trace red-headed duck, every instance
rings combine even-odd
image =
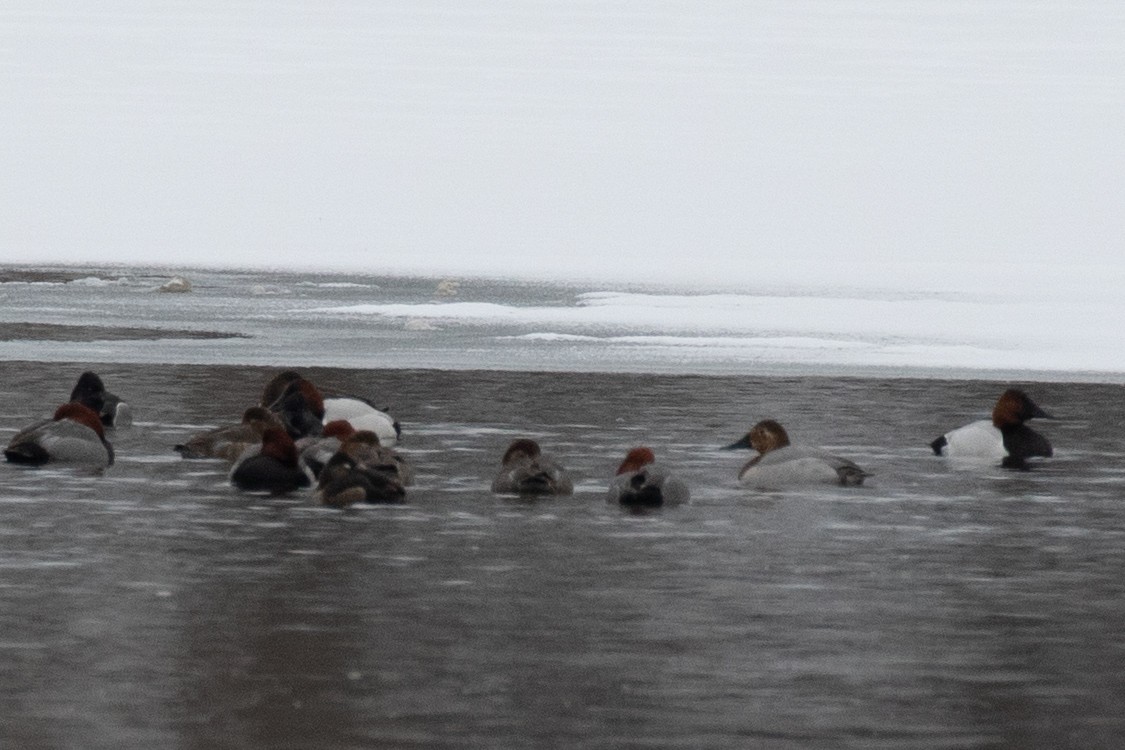
[[[783,426],[775,420],[769,419],[758,422],[742,439],[726,447],[728,449],[748,448],[758,451],[758,455],[748,461],[741,469],[738,476],[739,482],[744,485],[762,488],[776,488],[824,483],[852,486],[860,485],[869,474],[853,462],[818,449],[791,445],[789,437]]]
[[[86,371],[81,374],[70,395],[70,401],[78,402],[90,408],[99,415],[100,420],[105,426],[120,427],[126,427],[132,424],[132,412],[130,407],[116,395],[106,390],[103,382],[97,374],[91,371]]]
[[[276,416],[264,407],[254,406],[244,411],[240,424],[216,428],[196,434],[182,444],[177,445],[173,448],[187,459],[221,458],[231,462],[237,459],[248,447],[261,445],[262,435],[267,428],[281,426]]]
[[[261,403],[278,413],[294,438],[320,434],[315,422],[326,424],[331,421],[346,420],[358,431],[368,430],[377,433],[384,448],[396,445],[400,435],[400,426],[391,416],[365,399],[349,395],[325,394],[296,371],[287,370],[273,377],[264,388]]]
[[[630,450],[619,467],[607,493],[607,502],[615,503],[634,508],[656,507],[687,502],[691,496],[687,486],[677,477],[668,470],[655,462],[655,454],[650,448],[641,446]]]
[[[935,454],[957,460],[999,462],[1004,468],[1029,469],[1027,460],[1034,457],[1051,457],[1054,451],[1048,440],[1023,423],[1034,418],[1052,418],[1020,389],[1008,389],[999,398],[993,410],[991,420],[979,420],[951,431],[934,440],[930,445]]]
[[[230,475],[230,480],[238,489],[248,491],[264,491],[273,494],[283,494],[311,485],[310,477],[299,465],[297,451],[293,440],[285,430],[279,427],[269,427],[263,433],[260,449],[246,451],[233,466]]]
[[[335,420],[325,423],[321,436],[306,437],[296,441],[300,462],[315,478],[319,477],[323,468],[340,449],[344,441],[357,432],[351,424],[344,420]]]
[[[501,466],[492,483],[491,489],[494,493],[528,495],[569,495],[573,493],[573,483],[567,471],[548,455],[542,453],[539,445],[533,440],[524,438],[515,440],[510,444],[501,461]]]
[[[367,400],[355,396],[329,395],[324,398],[324,422],[335,420],[346,420],[358,431],[370,431],[375,433],[384,447],[392,447],[397,444],[400,436],[400,427],[397,421],[383,410],[377,408]]]
[[[58,407],[51,420],[41,421],[17,433],[11,440],[4,452],[8,462],[38,465],[50,462],[59,462],[101,467],[112,465],[114,461],[114,452],[110,443],[106,440],[104,427],[98,414],[88,407],[76,402],[71,402]]]
[[[276,414],[279,420],[292,438],[297,439],[304,437],[321,435],[323,429],[324,405],[322,394],[312,382],[298,376],[285,384],[279,396],[272,401],[261,404]],[[273,380],[265,393],[272,393],[270,386],[275,385]]]

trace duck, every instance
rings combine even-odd
[[[283,427],[273,426],[263,432],[260,445],[244,451],[230,471],[230,481],[236,488],[246,491],[264,491],[273,494],[285,494],[311,485],[311,479],[298,463],[298,455],[293,439]]]
[[[81,403],[96,412],[103,425],[109,427],[125,427],[132,424],[132,412],[130,406],[119,397],[111,392],[107,391],[101,378],[95,373],[91,371],[86,371],[81,374],[70,395],[69,401]]]
[[[382,445],[374,431],[360,430],[343,440],[340,451],[346,454],[366,470],[380,472],[392,477],[405,487],[413,484],[415,473],[411,464],[397,451]]]
[[[366,400],[356,396],[332,394],[325,395],[314,385],[294,370],[286,370],[274,376],[264,387],[260,404],[285,415],[283,419],[288,420],[291,434],[296,438],[304,436],[320,434],[313,423],[318,421],[322,425],[332,421],[346,420],[358,431],[369,430],[376,433],[385,447],[391,447],[397,444],[401,435],[401,427],[395,419]]]
[[[548,455],[543,454],[538,443],[532,439],[523,438],[512,441],[501,460],[501,466],[494,478],[491,487],[492,492],[500,494],[539,495],[571,495],[573,491],[573,482],[567,471]]]
[[[370,431],[375,433],[384,447],[394,447],[401,437],[401,426],[389,413],[376,407],[369,401],[356,396],[328,395],[323,398],[324,410],[323,419],[325,423],[336,420],[346,420],[358,431]]]
[[[339,451],[345,440],[356,433],[354,427],[345,420],[333,420],[325,424],[321,435],[305,437],[296,441],[296,446],[299,453],[299,462],[310,472],[314,479],[319,477],[320,473],[333,456]]]
[[[286,371],[272,380],[264,393],[261,405],[272,411],[292,438],[297,439],[310,436],[318,436],[322,434],[325,414],[323,396],[314,384],[293,371]],[[296,376],[282,382],[278,382],[279,378],[290,375]],[[267,401],[279,387],[281,392],[275,397]]]
[[[340,508],[360,502],[372,504],[399,504],[405,502],[405,486],[395,475],[369,467],[346,451],[342,450],[335,453],[320,473],[317,486],[317,497],[320,503],[327,506]]]
[[[34,424],[22,430],[13,437],[4,451],[5,458],[11,463],[37,465],[53,462],[67,463],[102,468],[112,465],[115,457],[113,447],[106,438],[105,427],[98,413],[89,407],[77,402],[72,401],[58,407],[51,418]]]
[[[286,370],[277,374],[268,381],[264,387],[260,401],[260,405],[269,408],[279,399],[292,382],[303,379],[299,372],[292,370]]]
[[[186,459],[201,459],[218,458],[233,462],[249,447],[260,445],[263,433],[267,428],[281,426],[280,422],[274,414],[264,407],[254,406],[245,410],[239,424],[220,427],[195,434],[182,444],[175,445],[173,449]]]
[[[633,508],[651,508],[688,502],[690,495],[687,485],[670,471],[656,462],[654,451],[649,447],[641,446],[630,450],[619,467],[609,487],[606,498],[607,502]]]
[[[761,488],[770,488],[816,484],[835,484],[843,486],[859,486],[870,475],[852,461],[815,448],[792,445],[784,427],[777,420],[767,419],[755,424],[743,438],[725,447],[729,449],[749,448],[757,451],[758,455],[749,460],[739,471],[738,480],[743,485]]]
[[[978,420],[946,433],[931,442],[930,446],[935,455],[956,460],[998,462],[1004,468],[1026,470],[1030,468],[1028,459],[1039,457],[1048,458],[1053,456],[1053,448],[1047,439],[1024,423],[1034,418],[1053,419],[1052,415],[1042,409],[1022,389],[1010,388],[1003,392],[994,406],[990,420]]]

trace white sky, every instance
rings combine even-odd
[[[213,0],[83,3],[4,0],[0,19],[0,262],[141,262],[646,280],[751,282],[769,268],[866,268],[917,261],[1070,264],[1120,271],[1125,260],[1125,4],[1120,2],[891,0],[740,2],[679,1],[271,2]]]

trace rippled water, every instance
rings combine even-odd
[[[1031,473],[954,471],[929,454],[927,442],[944,429],[985,413],[999,391],[997,383],[800,377],[781,378],[311,369],[306,374],[324,386],[366,394],[390,406],[404,424],[403,450],[420,469],[406,505],[333,511],[316,507],[308,495],[274,498],[233,492],[219,462],[182,462],[170,447],[194,431],[230,420],[254,399],[273,368],[115,364],[99,368],[109,387],[134,404],[138,424],[113,434],[119,461],[102,475],[0,464],[0,690],[4,747],[793,747],[1117,747],[1125,733],[1125,524],[1121,386],[1054,383],[1029,386],[1035,400],[1062,419],[1038,425],[1056,446],[1058,457]],[[876,474],[864,487],[753,494],[733,482],[743,456],[717,449],[765,415],[783,419],[796,439],[828,446]],[[642,441],[649,444],[693,486],[692,504],[643,516],[606,506],[601,494],[623,450]],[[492,496],[487,487],[502,448],[517,434],[536,437],[570,467],[578,479],[574,498],[526,502]],[[65,398],[82,365],[0,362],[2,439]]]

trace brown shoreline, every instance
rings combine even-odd
[[[0,283],[69,283],[82,279],[95,278],[105,281],[118,281],[126,276],[122,274],[107,274],[98,272],[49,270],[35,269],[31,270],[4,268],[0,268]]]
[[[65,341],[191,339],[206,339],[251,338],[245,334],[229,332],[131,327],[89,326],[43,323],[9,322],[0,324],[0,341]]]

